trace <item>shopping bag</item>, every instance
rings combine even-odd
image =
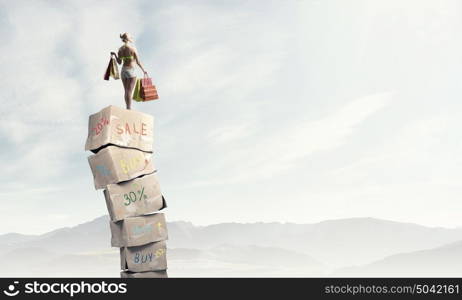
[[[111,58],[111,65],[110,76],[117,80],[118,79],[120,78],[118,67],[118,66],[116,62],[115,58]]]
[[[104,76],[104,80],[109,80],[110,75],[112,67],[112,62],[113,64],[112,57],[110,60]]]
[[[152,85],[152,79],[145,74],[142,80],[141,81],[142,86],[148,86]]]
[[[134,88],[133,97],[132,97],[134,101],[140,102],[144,101],[140,94],[141,79],[136,79],[135,87]]]
[[[145,74],[143,79],[141,79],[140,94],[141,98],[145,101],[154,100],[159,98],[156,88],[152,83],[152,80]]]

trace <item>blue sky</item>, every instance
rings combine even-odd
[[[462,226],[462,175],[461,75],[462,65],[462,9],[459,1],[236,1],[0,1],[1,65],[2,106],[0,110],[1,164],[2,232],[38,233],[87,221],[107,213],[102,192],[94,190],[84,147],[89,115],[111,104],[123,106],[121,81],[103,81],[102,76],[111,52],[120,47],[119,33],[127,31],[133,35],[142,61],[158,88],[161,100],[155,103],[135,104],[134,108],[155,115],[155,158],[163,191],[169,204],[168,220],[189,220],[196,224],[272,221],[306,223],[336,218],[372,217],[437,226]]]

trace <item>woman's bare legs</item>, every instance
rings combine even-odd
[[[124,88],[125,92],[124,96],[126,105],[126,107],[129,111],[131,108],[131,98],[132,94],[136,81],[136,77],[132,77],[134,78],[126,78],[122,79],[122,81]]]
[[[127,94],[128,84],[128,80],[127,78],[123,78],[121,79],[123,84],[124,90],[124,99],[126,103],[126,108],[129,109],[129,103],[127,101]]]
[[[127,104],[127,109],[131,109],[131,104],[132,100],[131,99],[133,92],[134,87],[136,83],[136,77],[126,79],[128,80],[128,93],[126,89],[126,91],[125,100]]]

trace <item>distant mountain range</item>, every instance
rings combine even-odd
[[[168,223],[169,237],[168,246],[169,276],[191,277],[228,276],[286,276],[461,276],[462,229],[432,228],[414,224],[394,222],[369,218],[353,218],[327,221],[313,224],[271,223],[227,223],[205,226],[196,226],[188,222],[172,222]],[[41,235],[25,235],[14,233],[0,235],[0,258],[2,265],[0,276],[67,276],[118,277],[119,258],[118,249],[110,247],[109,217],[103,216],[92,221],[69,228],[63,228]]]
[[[347,277],[393,277],[397,276],[408,277],[462,277],[462,241],[454,243],[433,249],[393,255],[369,264],[362,266],[343,268],[331,274],[332,276]]]

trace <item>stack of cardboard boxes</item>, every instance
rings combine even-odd
[[[161,193],[153,161],[153,116],[131,110],[126,110],[114,106],[110,106],[89,117],[89,130],[85,148],[95,153],[88,158],[94,179],[95,189],[104,189],[104,194],[110,217],[111,245],[120,248],[121,271],[121,277],[167,277],[166,246],[166,241],[168,237],[164,213],[158,212],[166,207],[165,200]]]

